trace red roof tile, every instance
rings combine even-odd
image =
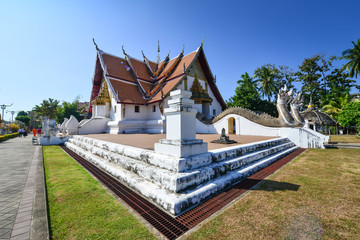
[[[131,72],[130,66],[124,58],[117,57],[106,53],[102,53],[102,58],[113,89],[118,96],[120,102],[132,104],[148,104],[162,100],[162,95],[166,95],[179,84],[184,75],[184,63],[187,70],[195,60],[198,59],[211,88],[221,105],[225,108],[225,104],[216,86],[210,69],[207,62],[202,47],[199,51],[195,51],[183,57],[177,62],[179,55],[168,62],[158,78],[156,79],[152,79],[145,62],[130,57],[131,66],[135,73],[138,81],[137,82]],[[91,100],[95,97],[99,90],[103,72],[99,67],[100,66],[99,59],[97,59],[92,93]],[[148,62],[154,73],[156,68],[157,64],[150,61]],[[140,85],[148,95],[148,100],[143,96],[140,90]],[[159,63],[159,68],[165,62],[163,61]],[[152,96],[148,94],[156,94]]]
[[[133,82],[135,82],[135,80],[132,75],[126,60],[122,58],[117,57],[104,53],[102,56],[109,76],[115,77],[121,79]]]

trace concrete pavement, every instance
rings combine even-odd
[[[9,239],[13,240],[18,239],[49,239],[49,235],[47,215],[43,166],[42,155],[42,150],[41,146],[36,146],[32,145],[31,136],[24,138],[15,138],[0,143],[0,236],[0,240]]]

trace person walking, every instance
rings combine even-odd
[[[35,128],[31,131],[33,132],[33,137],[36,137],[37,131]]]

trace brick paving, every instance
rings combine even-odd
[[[7,239],[13,240],[18,239],[30,239],[31,228],[33,219],[33,211],[35,200],[35,195],[37,174],[37,170],[41,157],[41,147],[32,145],[31,137],[24,138],[15,138],[0,143],[0,222],[0,240]],[[42,205],[46,203],[43,201]]]

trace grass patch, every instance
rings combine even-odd
[[[328,141],[335,142],[352,143],[360,143],[360,138],[359,138],[355,135],[330,135],[330,140]]]
[[[57,146],[48,146],[43,147],[46,182],[50,228],[52,239],[155,239],[154,235],[111,195],[91,176],[79,165]]]
[[[199,230],[191,234],[187,239],[314,239],[358,239],[360,232],[360,149],[310,149],[275,174],[254,190],[218,216],[202,225]],[[277,187],[270,184],[278,184],[279,182],[293,184],[301,186],[296,190],[284,190],[268,191]]]

